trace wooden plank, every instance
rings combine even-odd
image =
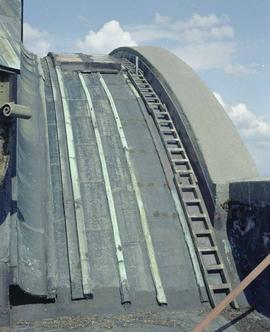
[[[250,285],[250,283],[254,281],[270,264],[270,254],[268,254],[268,256],[253,270],[249,273],[247,277],[242,280],[239,285],[224,298],[217,307],[212,310],[206,317],[203,321],[200,322],[193,330],[193,332],[202,332],[229,304],[235,300],[238,295]]]
[[[84,75],[81,73],[79,73],[79,78],[85,94],[87,100],[88,106],[88,110],[90,117],[94,130],[99,156],[105,187],[111,220],[114,238],[115,247],[118,266],[119,275],[120,279],[120,283],[121,303],[131,303],[127,276],[124,258],[123,252],[123,248],[121,240],[117,217],[114,201],[108,170],[102,142],[100,133],[91,97],[85,81]]]
[[[69,272],[71,292],[71,298],[74,300],[84,298],[82,287],[81,278],[81,271],[78,270],[79,253],[77,249],[78,245],[77,240],[76,227],[74,222],[75,218],[72,190],[71,186],[69,186],[70,178],[70,171],[68,165],[68,160],[66,142],[65,128],[62,128],[63,118],[62,104],[60,105],[60,90],[59,93],[56,84],[57,80],[56,72],[53,68],[52,60],[47,57],[46,59],[49,71],[50,82],[52,89],[52,94],[55,110],[55,121],[57,133],[57,142],[53,142],[59,146],[59,158],[61,174],[61,179],[63,199],[63,203],[65,222],[67,241],[67,248],[69,267]]]
[[[93,291],[92,282],[90,276],[89,257],[84,213],[82,202],[81,192],[79,180],[79,175],[76,156],[71,118],[69,107],[66,96],[64,83],[62,73],[60,67],[56,66],[56,70],[62,101],[67,142],[69,163],[70,167],[71,178],[75,208],[76,222],[79,248],[82,279],[83,292],[85,296],[92,296]]]

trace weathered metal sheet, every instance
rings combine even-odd
[[[44,296],[48,294],[48,270],[47,266],[48,262],[48,243],[46,240],[49,234],[47,226],[51,221],[52,209],[50,197],[51,195],[51,189],[49,181],[49,173],[48,146],[46,130],[46,121],[43,97],[40,92],[40,79],[38,58],[23,50],[22,71],[19,81],[18,88],[18,102],[31,108],[33,117],[29,120],[18,120],[17,131],[17,156],[16,160],[17,174],[17,184],[18,192],[16,217],[17,215],[17,250],[18,254],[17,269],[18,280],[15,282],[25,291],[37,295]],[[53,241],[49,244],[51,249],[54,246]]]
[[[108,55],[96,55],[74,54],[57,54],[51,53],[55,65],[60,67],[64,70],[84,72],[97,72],[118,73],[121,69],[121,65],[120,61]]]
[[[1,0],[0,3],[0,67],[7,69],[18,71],[20,70],[21,39],[21,0],[13,0],[7,1]]]

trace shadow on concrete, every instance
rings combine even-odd
[[[9,301],[11,306],[17,306],[31,304],[40,304],[55,303],[55,298],[48,299],[48,298],[42,296],[38,296],[27,293],[22,290],[19,286],[15,285],[11,285],[9,288]]]
[[[214,331],[217,332],[221,332],[225,331],[229,328],[236,324],[246,317],[255,310],[252,308],[250,308],[250,309],[240,315],[229,322],[227,324],[216,330]]]

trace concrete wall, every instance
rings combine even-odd
[[[136,47],[134,48],[120,48],[113,51],[112,55],[119,58],[124,57],[133,62],[135,61],[135,56],[139,56],[139,65],[142,70],[149,81],[162,100],[167,106],[170,112],[180,136],[183,141],[192,164],[195,170],[210,213],[213,219],[214,213],[216,185],[222,183],[227,183],[244,179],[251,179],[259,175],[252,159],[242,141],[236,129],[222,107],[211,92],[192,69],[176,56],[164,49],[153,47]]]
[[[227,224],[227,235],[229,240],[237,270],[241,279],[245,277],[250,272],[269,254],[270,250],[270,180],[266,181],[252,181],[231,183],[229,186],[229,200],[227,206],[228,211]],[[270,304],[269,300],[270,296],[270,268],[268,267],[252,284],[245,293],[250,304],[255,306],[258,310],[266,314],[270,315]]]
[[[268,230],[267,219],[270,214],[265,202],[269,201],[269,182],[257,182],[252,180],[258,177],[258,173],[253,161],[231,121],[212,93],[205,85],[191,68],[174,55],[163,49],[152,47],[138,47],[134,48],[119,48],[112,52],[113,57],[126,58],[135,63],[135,57],[139,56],[139,66],[157,93],[168,108],[183,142],[196,174],[212,221],[214,226],[220,251],[224,259],[233,287],[261,260],[266,253],[268,244],[267,234]],[[242,210],[249,216],[249,207],[242,208],[253,199],[256,206],[256,222],[255,227],[238,237],[236,235],[238,228],[235,215],[239,215]],[[254,293],[255,285],[251,291],[251,295],[238,297],[239,304],[243,306],[254,303],[260,307],[265,305],[262,295],[267,287],[263,282],[258,288],[259,296]],[[247,216],[243,221],[243,227],[248,228],[252,224]],[[230,204],[235,200],[240,202],[235,206]],[[249,180],[254,182],[237,182],[242,180]],[[260,247],[264,240],[267,246]],[[245,258],[246,262],[242,261],[242,254]]]

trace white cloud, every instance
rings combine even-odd
[[[122,46],[136,46],[137,44],[132,38],[130,33],[123,30],[119,22],[115,20],[113,20],[104,24],[100,30],[96,32],[92,30],[88,32],[88,34],[82,39],[76,40],[76,45],[79,50],[86,53],[108,53],[115,48]]]
[[[151,41],[154,39],[163,39],[165,35],[166,38],[179,41],[180,42],[199,42],[199,43],[210,40],[218,40],[226,38],[234,38],[234,29],[228,24],[227,19],[217,17],[216,15],[202,16],[198,14],[194,14],[190,19],[185,21],[181,20],[174,20],[167,16],[163,16],[158,13],[155,13],[155,19],[153,23],[141,25],[140,24],[134,25],[127,25],[125,28],[134,36],[137,41],[142,42]]]
[[[225,103],[220,94],[213,92],[219,102],[223,107],[233,122],[238,129],[240,134],[247,146],[253,157],[256,162],[259,169],[263,175],[270,175],[270,123],[263,117],[259,117],[255,115],[252,111],[250,111],[245,103],[241,103],[234,105],[230,105]]]
[[[216,41],[218,42],[211,42],[195,44],[191,44],[173,49],[172,50],[173,52],[191,66],[194,70],[204,70],[216,68],[223,68],[230,59],[234,51],[235,47],[235,43],[231,42],[225,43]]]
[[[204,30],[199,28],[186,29],[183,33],[183,36],[186,42],[195,43],[203,43],[209,41],[213,41],[211,40],[218,41],[224,39],[230,39],[234,37],[234,30],[229,26],[221,26],[217,27],[212,27],[208,29]]]
[[[254,64],[243,65],[239,64],[227,64],[224,68],[224,72],[227,74],[237,76],[243,76],[255,74],[258,72],[258,65]]]
[[[42,56],[46,55],[49,51],[51,47],[50,35],[45,31],[40,31],[39,29],[35,28],[28,23],[25,22],[23,25],[23,30],[24,44],[28,50],[38,55]]]
[[[156,11],[153,21],[148,24],[138,24],[121,26],[119,22],[115,20],[107,22],[98,31],[90,30],[87,35],[76,41],[75,45],[78,50],[87,53],[107,53],[120,46],[151,45],[166,45],[166,47],[194,68],[195,70],[222,69],[226,68],[227,72],[232,71],[232,59],[236,49],[235,34],[234,30],[227,17],[213,14],[203,16],[195,13],[188,20],[176,20],[171,17],[162,15]],[[78,18],[85,21],[85,17]]]
[[[187,20],[173,20],[172,18],[156,13],[154,22],[147,25],[138,25],[126,26],[125,29],[130,32],[133,39],[139,44],[148,44],[163,45],[165,40],[170,42],[169,49],[197,70],[202,70],[216,68],[223,68],[230,62],[235,51],[236,44],[234,40],[234,30],[227,18],[223,17],[219,17],[213,14],[202,16],[198,14],[193,14],[191,18]],[[168,43],[165,45],[168,47]]]
[[[81,24],[85,25],[85,26],[90,24],[90,19],[87,17],[83,15],[79,15],[78,14],[77,19]]]
[[[219,94],[215,92],[214,94],[219,102],[223,107],[226,111],[236,126],[240,131],[242,137],[248,140],[259,141],[262,143],[270,143],[270,123],[263,117],[259,117],[249,110],[245,103],[239,103],[235,105],[230,105],[225,103],[222,98]]]
[[[178,30],[181,29],[200,28],[208,28],[215,25],[219,25],[221,21],[224,21],[224,18],[220,18],[215,15],[216,14],[211,14],[206,16],[202,16],[196,13],[194,13],[190,19],[186,21],[179,21],[174,23],[174,28]]]
[[[171,20],[172,19],[168,16],[164,16],[157,12],[155,14],[155,24],[165,24],[170,22]]]

